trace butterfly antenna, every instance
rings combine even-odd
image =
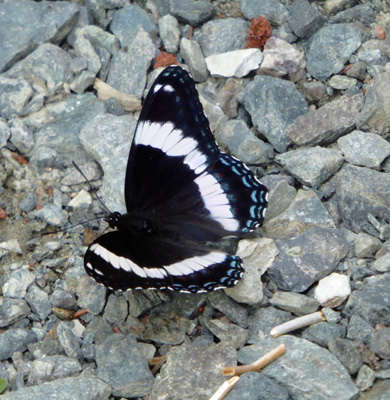
[[[46,235],[50,235],[66,231],[78,226],[83,225],[89,222],[100,219],[106,218],[106,216],[102,216],[98,217],[95,217],[77,224],[61,229],[57,230],[53,232],[46,232],[41,234],[42,236]]]
[[[76,163],[75,161],[72,161],[72,163],[77,170],[83,177],[88,184],[90,188],[90,189],[95,195],[97,199],[100,203],[106,210],[110,215],[111,213],[111,212],[108,208],[103,202],[96,192],[96,191],[92,186],[89,180]],[[84,222],[88,222],[90,221],[86,221]],[[77,226],[76,224],[75,226]]]

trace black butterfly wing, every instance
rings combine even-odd
[[[243,270],[240,258],[219,252],[195,248],[194,243],[183,238],[175,238],[168,232],[160,237],[148,234],[140,235],[135,235],[127,231],[116,231],[102,235],[87,250],[84,261],[86,270],[95,280],[115,290],[140,289],[152,288],[157,289],[170,289],[193,293],[212,290],[234,286],[241,277]]]
[[[226,154],[220,152],[210,129],[208,121],[204,114],[194,82],[186,71],[179,67],[174,66],[166,69],[160,74],[150,89],[140,116],[130,152],[126,175],[125,192],[128,213],[140,216],[152,221],[161,229],[168,229],[201,241],[215,240],[225,236],[246,233],[256,228],[262,223],[264,211],[267,204],[266,197],[267,189],[259,183],[253,174],[242,162]]]

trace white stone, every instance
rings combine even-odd
[[[238,246],[237,255],[241,257],[243,261],[245,272],[242,278],[235,287],[226,289],[225,292],[236,301],[242,303],[254,305],[259,303],[263,299],[263,295],[261,277],[272,265],[279,252],[273,240],[268,238],[258,238],[260,239],[248,240],[241,240]]]
[[[88,205],[92,203],[92,198],[90,194],[86,191],[83,189],[78,193],[76,197],[75,197],[69,202],[68,206],[75,208],[77,208],[81,206],[82,204],[86,204]]]
[[[29,286],[33,283],[35,279],[35,275],[31,272],[23,268],[12,272],[7,282],[5,282],[2,288],[3,294],[5,297],[16,298],[24,298],[27,290]]]
[[[259,49],[244,49],[225,53],[212,55],[205,59],[208,70],[212,76],[221,77],[235,77],[240,78],[247,75],[249,72],[258,68],[262,60],[263,56]]]
[[[334,308],[341,304],[351,293],[351,289],[349,279],[347,276],[337,273],[333,273],[328,276],[320,280],[314,292],[315,297],[320,303],[324,307]]]
[[[257,73],[263,75],[268,75],[276,77],[280,77],[287,76],[289,80],[296,82],[304,76],[306,64],[305,61],[304,52],[298,50],[291,44],[277,37],[272,37],[265,43],[263,54],[264,58]]]
[[[6,252],[10,252],[15,253],[22,254],[22,251],[19,243],[17,239],[11,239],[7,241],[5,241],[0,243],[0,250],[2,250]]]

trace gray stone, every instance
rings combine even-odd
[[[165,48],[167,52],[171,53],[175,53],[178,51],[180,39],[180,32],[179,25],[177,21],[173,16],[169,15],[164,15],[166,16],[161,17],[158,23],[159,30],[159,34],[163,42]]]
[[[324,80],[333,74],[340,72],[351,55],[360,47],[362,32],[360,28],[354,24],[336,24],[325,26],[313,35],[307,57],[307,70],[314,78]]]
[[[249,337],[249,332],[245,329],[234,324],[217,319],[213,319],[211,320],[205,320],[205,324],[208,329],[217,337],[219,341],[225,344],[235,348],[241,348],[246,344]]]
[[[328,343],[329,348],[330,352],[336,356],[339,360],[347,369],[350,375],[356,374],[362,365],[363,361],[361,354],[359,350],[359,344],[351,340],[339,338],[332,338]]]
[[[351,318],[348,325],[347,334],[347,338],[349,339],[361,341],[362,343],[367,344],[371,341],[371,338],[375,332],[374,328],[370,326],[370,324],[358,315],[353,314]]]
[[[322,82],[318,81],[312,81],[310,82],[306,82],[303,84],[304,90],[305,88],[305,93],[309,99],[310,100],[315,102],[321,100],[324,95],[326,90],[325,86]]]
[[[34,145],[34,141],[33,134],[25,125],[21,119],[17,118],[13,120],[10,130],[11,134],[11,139],[12,144],[16,147],[21,154],[27,153],[32,149]]]
[[[6,327],[22,319],[27,316],[30,312],[29,308],[25,301],[21,299],[16,299],[0,297],[0,327]]]
[[[288,22],[295,35],[301,38],[309,37],[323,26],[326,21],[325,17],[320,14],[307,0],[295,0],[289,9]]]
[[[365,167],[378,169],[382,163],[390,154],[390,143],[378,135],[373,133],[358,131],[356,130],[349,134],[338,139],[338,146],[340,150],[344,155],[346,160],[352,164]]]
[[[11,79],[4,76],[0,76],[0,116],[6,119],[10,119],[12,117],[21,115],[24,107],[28,102],[33,94],[33,89],[26,80],[22,79]]]
[[[308,112],[308,107],[302,95],[297,91],[296,87],[293,83],[277,78],[262,76],[256,76],[244,89],[239,95],[238,100],[250,114],[254,125],[259,132],[264,135],[278,152],[285,152],[290,142],[285,133],[287,127],[300,116]]]
[[[390,79],[390,71],[386,71],[375,76],[373,82],[366,88],[365,103],[360,116],[358,124],[358,128],[364,130],[381,134],[387,131],[387,129],[390,123],[390,87],[384,83]]]
[[[386,254],[379,256],[378,257],[371,265],[371,268],[376,271],[379,272],[390,272],[390,253],[386,253]]]
[[[132,116],[116,116],[109,114],[97,115],[85,128],[80,131],[80,139],[87,152],[93,156],[103,169],[104,173],[103,184],[100,193],[103,201],[109,209],[115,210],[121,212],[125,211],[124,198],[124,184],[127,161],[133,134],[135,130],[136,122]],[[113,158],[116,162],[112,163]]]
[[[298,292],[303,292],[315,282],[323,278],[335,270],[338,264],[347,254],[348,248],[345,238],[341,230],[333,229],[327,229],[317,226],[313,226],[308,228],[302,233],[291,239],[276,239],[275,243],[279,251],[279,255],[272,266],[268,271],[269,276],[275,281],[280,289]]]
[[[327,347],[330,340],[337,338],[344,338],[346,330],[341,324],[325,322],[321,322],[316,324],[312,325],[303,331],[302,336],[304,338],[323,347]]]
[[[388,380],[379,381],[375,382],[373,386],[372,386],[370,390],[365,392],[360,395],[359,400],[387,400],[389,399],[390,387],[390,379],[386,379]]]
[[[295,198],[297,194],[296,189],[288,184],[285,180],[280,180],[275,187],[270,190],[268,200],[268,205],[265,217],[265,221],[268,221],[276,217],[282,213],[291,205]]]
[[[359,232],[356,236],[354,243],[354,250],[356,258],[363,258],[372,257],[380,249],[382,245],[380,240],[373,236],[367,234],[363,232]]]
[[[263,226],[263,229],[267,236],[275,238],[293,238],[303,233],[305,229],[311,226],[318,226],[331,229],[335,228],[334,221],[316,194],[312,191],[299,190],[298,193],[285,211],[279,214],[272,219],[267,219]]]
[[[131,36],[128,40],[129,42],[126,47],[126,49],[122,49],[113,56],[107,79],[107,83],[116,89],[124,93],[137,95],[136,96],[141,99],[146,83],[147,71],[156,53],[156,49],[149,34],[140,26]]]
[[[269,337],[272,328],[279,325],[291,320],[293,318],[291,313],[279,310],[273,307],[267,307],[263,308],[259,308],[253,309],[249,316],[249,321],[248,328],[251,334],[248,343],[258,343],[266,337]]]
[[[341,136],[352,131],[355,127],[359,117],[359,113],[363,106],[365,97],[361,94],[357,94],[350,97],[344,96],[337,100],[328,103],[319,109],[312,111],[297,118],[287,127],[285,133],[290,140],[295,144],[299,146],[310,146],[331,144]]]
[[[191,75],[195,82],[203,82],[207,80],[208,73],[204,57],[201,49],[199,44],[195,41],[182,38],[180,42],[180,52],[186,64],[189,68]]]
[[[8,140],[10,136],[10,129],[7,124],[5,120],[2,118],[0,118],[0,149],[6,145]]]
[[[271,304],[285,311],[287,311],[299,316],[309,314],[315,312],[319,307],[319,302],[315,299],[301,294],[290,292],[276,291],[270,300]]]
[[[390,325],[390,299],[388,295],[388,290],[390,282],[390,273],[386,273],[381,275],[370,277],[364,280],[364,285],[360,288],[352,292],[345,308],[345,311],[356,314],[368,322],[372,325],[379,324]]]
[[[291,175],[304,185],[308,185],[316,189],[323,183],[337,172],[343,163],[343,158],[339,152],[334,150],[317,146],[312,148],[304,148],[290,151],[276,157],[276,161],[281,163],[284,167],[284,171]]]
[[[33,283],[35,279],[35,275],[31,272],[24,268],[21,268],[16,270],[11,273],[8,280],[4,284],[2,288],[3,295],[6,297],[23,299],[25,297],[28,287]]]
[[[364,364],[363,364],[359,370],[356,380],[356,385],[359,389],[362,392],[372,387],[376,378],[376,374],[374,370],[373,370],[368,366]]]
[[[329,86],[335,89],[340,90],[346,90],[357,86],[357,79],[351,77],[338,75],[335,75],[330,78],[329,82]]]
[[[68,400],[108,400],[111,394],[111,388],[103,381],[92,376],[81,376],[77,377],[70,377],[62,379],[58,379],[51,382],[35,386],[22,388],[16,391],[1,395],[4,400],[30,400],[34,398],[50,399],[65,398]]]
[[[204,113],[209,122],[210,127],[212,132],[217,132],[222,129],[227,121],[227,117],[217,103],[207,95],[207,93],[200,91],[199,94],[199,99],[203,108]]]
[[[362,61],[360,61],[351,65],[351,69],[350,67],[346,72],[346,75],[357,79],[361,81],[364,81],[367,73],[366,68],[366,63]]]
[[[332,24],[356,22],[360,22],[367,27],[376,21],[376,14],[372,8],[367,4],[359,4],[337,13],[330,21]]]
[[[81,307],[87,308],[89,312],[96,315],[100,313],[103,309],[105,305],[106,300],[107,288],[97,283],[83,272],[83,276],[77,280],[77,284],[76,293],[78,297],[78,302]]]
[[[180,0],[169,0],[169,2],[171,13],[181,21],[195,27],[196,26],[209,19],[212,13],[213,9],[212,5],[208,2],[193,0],[188,0],[184,1]]]
[[[126,299],[122,296],[115,296],[114,294],[110,294],[107,301],[104,311],[104,316],[108,323],[114,326],[118,326],[120,323],[124,322],[128,315],[128,303]]]
[[[272,379],[282,386],[287,389],[291,398],[303,400],[325,400],[329,399],[348,400],[356,399],[358,391],[344,367],[340,363],[329,351],[303,339],[285,335],[278,339],[266,339],[253,346],[247,346],[240,350],[238,354],[238,361],[244,364],[252,363],[253,362],[278,345],[284,343],[288,350],[284,355],[273,362],[262,370],[262,374]]]
[[[98,100],[92,93],[86,93],[81,95],[74,95],[67,98],[66,100],[47,106],[39,112],[37,116],[25,120],[26,126],[33,126],[36,130],[34,134],[36,144],[31,153],[31,164],[39,164],[42,154],[50,154],[54,155],[49,164],[44,166],[56,166],[61,168],[72,165],[73,160],[79,165],[92,160],[80,145],[80,141],[79,137],[81,129],[86,125],[97,115],[104,113],[104,104]]]
[[[228,78],[223,86],[220,91],[216,93],[216,97],[215,98],[217,102],[220,106],[224,113],[228,118],[229,120],[237,117],[238,111],[238,102],[237,97],[238,93],[242,90],[243,86],[243,80],[232,78]]]
[[[70,376],[74,376],[79,374],[82,368],[79,362],[75,359],[64,356],[59,355],[50,356],[41,358],[32,362],[31,366],[31,370],[28,377],[28,385],[31,386],[39,385],[39,384],[57,379],[65,378]]]
[[[28,344],[36,342],[38,339],[35,333],[30,330],[17,328],[15,329],[10,329],[0,334],[0,360],[4,360],[12,357],[13,354],[18,351],[23,352],[27,349]]]
[[[157,34],[157,28],[150,18],[146,11],[136,4],[130,4],[114,12],[110,26],[111,32],[120,40],[122,51],[124,47],[133,47],[133,39],[140,26],[149,34],[154,38]]]
[[[245,163],[250,164],[267,164],[273,157],[273,148],[271,146],[255,136],[252,131],[250,131],[245,123],[241,120],[230,120],[217,132],[216,137],[218,144]]]
[[[110,384],[113,389],[111,394],[116,397],[141,397],[149,394],[152,388],[154,379],[148,367],[146,360],[144,360],[137,349],[135,338],[131,335],[113,334],[96,346],[96,362],[98,366],[97,371],[97,376],[104,381]]]
[[[377,354],[380,358],[385,359],[390,359],[390,328],[382,328],[375,332],[371,338],[370,344],[369,346],[370,350]]]
[[[50,225],[59,227],[63,226],[66,222],[66,216],[65,218],[66,212],[62,208],[62,207],[55,204],[46,204],[43,208],[31,212],[31,215],[41,219]]]
[[[50,296],[50,301],[53,307],[64,308],[62,309],[72,310],[76,310],[78,306],[75,298],[74,294],[62,289],[55,289]]]
[[[346,228],[358,233],[364,231],[374,236],[378,236],[377,231],[366,216],[370,214],[378,220],[387,220],[390,216],[390,203],[387,194],[390,189],[390,179],[388,174],[379,172],[366,168],[351,166],[347,164],[339,171],[337,178],[336,192],[339,209]]]
[[[22,198],[18,204],[19,209],[22,211],[27,213],[33,210],[36,206],[36,198],[35,193],[29,192]]]
[[[17,61],[23,58],[34,50],[40,44],[45,42],[60,43],[68,34],[76,22],[79,11],[79,7],[76,3],[68,2],[37,2],[22,0],[17,0],[0,4],[0,22],[2,42],[7,44],[7,46],[3,46],[0,51],[0,72],[5,71]]]
[[[241,8],[242,12],[247,19],[255,18],[260,15],[268,19],[272,25],[282,25],[287,19],[288,15],[288,11],[285,5],[280,3],[278,0],[264,0],[260,1],[254,0],[242,0],[241,4]]]
[[[288,392],[283,386],[279,385],[276,381],[256,372],[249,372],[242,375],[237,383],[229,393],[223,399],[228,400],[288,400],[289,396]]]
[[[57,328],[57,332],[58,338],[64,350],[68,357],[75,358],[80,357],[81,353],[80,344],[80,340],[73,332],[70,325],[74,322],[67,323],[69,322],[61,321]]]
[[[234,366],[236,362],[236,352],[233,348],[225,346],[221,344],[202,347],[198,347],[187,344],[177,347],[172,347],[167,355],[167,360],[160,374],[156,379],[152,392],[149,396],[150,400],[171,399],[192,400],[209,399],[212,395],[225,380],[220,371],[221,365]]]
[[[44,321],[48,317],[51,312],[51,305],[48,294],[34,285],[30,287],[26,296],[26,300],[34,314],[37,315],[40,320]]]
[[[205,57],[215,54],[219,54],[237,50],[243,49],[245,45],[248,32],[249,24],[244,20],[237,18],[225,18],[227,19],[213,20],[208,22],[202,26],[199,41]]]
[[[99,49],[103,49],[107,51],[110,55],[114,55],[118,51],[120,47],[120,43],[117,37],[111,34],[96,26],[92,25],[87,25],[80,28],[76,29],[75,34],[75,40],[80,35],[82,35],[89,41],[96,51]],[[74,47],[74,42],[72,46]]]

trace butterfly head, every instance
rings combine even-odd
[[[109,224],[110,228],[115,229],[117,229],[120,223],[120,222],[122,215],[121,213],[117,212],[113,212],[107,217],[103,219]]]

